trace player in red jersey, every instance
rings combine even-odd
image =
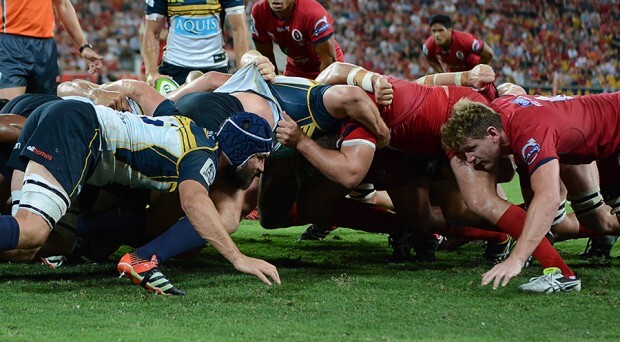
[[[515,91],[493,101],[490,107],[465,101],[457,105],[452,116],[442,131],[442,139],[445,144],[462,152],[469,163],[479,167],[492,163],[501,155],[514,154],[518,165],[528,170],[533,196],[526,218],[522,236],[510,257],[483,276],[483,284],[493,283],[494,288],[506,285],[510,279],[520,273],[525,254],[529,253],[549,229],[556,209],[560,203],[560,163],[577,164],[587,164],[594,160],[608,161],[614,159],[615,163],[604,163],[603,169],[608,168],[611,173],[618,173],[618,148],[620,144],[620,118],[620,93],[605,94],[571,97],[564,96],[548,97],[527,96],[519,86]],[[547,274],[526,284],[531,291],[542,292],[579,290],[581,282],[551,269]],[[604,231],[608,234],[613,231]],[[542,290],[536,291],[539,286]]]
[[[399,81],[392,85],[387,78],[350,65],[336,63],[322,74],[317,80],[329,83],[345,83],[361,85],[364,90],[377,93],[376,102],[381,105],[383,118],[392,130],[391,145],[398,146],[410,154],[427,155],[437,155],[438,150],[442,156],[439,128],[442,123],[437,123],[435,116],[441,116],[445,122],[450,114],[452,105],[461,97],[476,98],[483,102],[489,101],[471,89],[454,87],[423,87],[414,83]],[[362,167],[367,167],[364,161],[372,160],[373,146],[368,134],[362,139],[357,136],[349,134],[350,140],[345,138],[340,151],[320,149],[316,144],[296,134],[293,126],[281,121],[279,125],[277,137],[282,143],[295,146],[307,159],[330,179],[341,184],[356,184],[362,180],[366,173],[357,171]],[[498,197],[495,188],[498,174],[481,170],[476,170],[458,162],[458,158],[451,158],[449,163],[460,186],[467,185],[479,190],[485,202],[465,197],[465,203],[470,204],[471,211],[485,218],[488,222],[517,237],[521,232],[525,218],[525,212],[519,207],[511,205]],[[403,213],[409,211],[404,217],[431,226],[442,223],[431,211],[428,190],[411,184],[414,188],[402,191],[401,196],[403,200],[417,201],[415,206],[400,206],[396,204],[398,198],[392,197],[397,211]],[[455,185],[443,184],[443,193],[447,195],[443,213],[446,217],[458,219],[459,224],[480,225],[480,217],[472,214],[462,201],[452,202],[449,195],[459,193]],[[533,254],[544,265],[555,265],[570,277],[574,274],[549,243],[545,239]],[[469,79],[469,73],[445,75],[451,77],[453,82],[480,84],[478,79]],[[428,134],[425,139],[417,140],[417,134]],[[486,90],[493,99],[492,86]],[[445,76],[435,76],[433,81]],[[421,98],[427,98],[429,102],[425,103]],[[350,175],[361,175],[356,179]],[[438,115],[436,108],[441,108]]]
[[[252,8],[250,30],[256,47],[259,52],[270,59],[272,63],[276,65],[273,49],[273,42],[279,45],[283,52],[288,56],[284,76],[298,76],[313,79],[323,70],[332,63],[336,61],[344,61],[344,56],[334,37],[333,20],[329,13],[315,0],[260,0]]]
[[[449,16],[439,14],[431,17],[430,23],[432,36],[428,38],[423,45],[423,52],[430,64],[436,72],[452,72],[469,70],[478,64],[486,64],[492,60],[493,56],[493,52],[491,48],[480,39],[466,32],[458,31],[452,29],[452,23]]]

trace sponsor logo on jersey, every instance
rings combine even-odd
[[[219,19],[215,16],[211,16],[207,17],[197,17],[199,18],[188,17],[190,18],[180,17],[175,20],[173,26],[174,33],[182,36],[201,37],[207,37],[219,33],[220,27]]]
[[[152,7],[154,6],[154,0],[145,0],[147,6]]]
[[[328,21],[326,16],[324,16],[315,23],[313,32],[314,36],[318,36],[322,33],[329,29],[331,27]]]
[[[475,39],[472,44],[472,51],[478,51],[481,47],[481,43],[476,39]]]
[[[300,42],[304,39],[302,34],[298,29],[294,29],[291,34],[293,39],[298,42]]]
[[[541,149],[540,146],[534,138],[530,138],[526,144],[522,149],[522,153],[523,159],[527,165],[531,165],[537,158],[539,154]]]
[[[46,159],[51,161],[53,159],[52,155],[40,150],[33,146],[27,146],[26,149],[37,155],[42,157]]]
[[[254,16],[250,16],[250,23],[249,30],[252,35],[258,35],[258,34],[255,27],[255,21],[253,17]]]
[[[286,32],[290,31],[290,27],[288,26],[277,26],[276,29],[277,32]]]
[[[464,60],[465,57],[463,52],[459,50],[459,51],[456,52],[456,57],[461,60]]]
[[[20,144],[19,142],[15,144],[13,149],[21,149],[21,142]]]
[[[203,177],[206,183],[210,186],[212,185],[216,175],[216,169],[214,163],[212,159],[208,159],[205,164],[201,167],[200,173]]]
[[[510,101],[510,102],[518,105],[524,107],[528,107],[533,105],[536,106],[540,107],[542,105],[538,102],[522,96],[518,96],[518,97]]]

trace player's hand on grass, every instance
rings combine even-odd
[[[295,121],[291,118],[283,111],[282,116],[283,119],[278,122],[276,130],[276,139],[283,145],[288,147],[292,147],[296,148],[299,143],[306,137]]]
[[[510,256],[503,262],[496,265],[489,271],[483,274],[482,281],[482,285],[485,286],[493,282],[493,289],[496,289],[500,286],[505,287],[512,278],[518,275],[521,271],[523,266],[523,262],[519,260],[515,257]]]
[[[483,64],[479,64],[469,71],[468,84],[472,87],[476,89],[480,89],[484,88],[488,84],[495,82],[495,74],[493,70],[489,65]]]
[[[239,271],[247,274],[251,274],[256,276],[263,282],[268,285],[272,285],[271,278],[276,284],[281,285],[280,278],[276,267],[267,262],[263,260],[249,257],[242,255],[233,263],[234,267]]]
[[[383,76],[379,76],[376,80],[374,86],[374,93],[377,104],[385,106],[389,106],[392,102],[393,98],[393,88],[392,84],[388,82],[387,78]]]

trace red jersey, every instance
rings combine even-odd
[[[466,71],[471,69],[480,62],[480,54],[484,47],[484,42],[476,37],[466,32],[453,30],[451,37],[452,41],[449,47],[445,49],[437,45],[432,36],[427,39],[423,45],[423,52],[429,60],[435,60],[440,63],[445,72]]]
[[[259,43],[266,44],[273,41],[278,44],[284,53],[288,56],[284,76],[296,76],[314,79],[320,72],[320,60],[315,50],[315,46],[326,41],[333,36],[333,19],[321,5],[314,0],[296,0],[293,10],[289,18],[281,20],[276,17],[272,11],[267,0],[261,0],[254,4],[251,10],[251,20],[250,29],[253,40]],[[337,61],[344,62],[344,56],[338,44],[335,44]]]
[[[403,81],[397,78],[388,77],[389,82],[393,85],[394,95],[392,105],[380,109],[382,117],[391,131],[390,147],[403,151],[409,155],[422,156],[437,156],[443,152],[441,141],[440,128],[448,119],[456,102],[463,98],[486,104],[490,102],[487,98],[474,90],[466,87],[449,86],[445,88],[441,86],[424,86],[414,82]],[[344,127],[342,132],[343,138],[343,145],[354,143],[364,139],[376,144],[376,140],[367,129],[355,130],[349,124]]]
[[[530,175],[540,166],[553,159],[559,159],[560,163],[573,164],[588,163],[595,160],[613,156],[620,146],[620,92],[608,94],[599,94],[573,97],[560,95],[552,97],[522,95],[501,97],[491,102],[491,108],[501,115],[504,130],[508,137],[516,162],[527,169]]]
[[[12,1],[4,1],[2,6],[0,6],[0,33],[6,33],[38,38],[52,38],[55,21],[53,8],[51,0],[14,0]]]

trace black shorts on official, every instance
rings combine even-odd
[[[189,73],[196,70],[200,71],[204,73],[211,71],[215,71],[224,73],[228,73],[228,67],[210,68],[188,68],[171,64],[163,61],[159,67],[158,71],[160,74],[169,76],[173,78],[176,83],[180,85],[184,84]]]
[[[65,100],[47,103],[36,109],[28,119],[7,164],[10,168],[24,171],[29,161],[37,162],[46,168],[56,179],[67,193],[72,201],[76,198],[85,182],[92,173],[96,166],[104,146],[101,136],[101,131],[94,107],[87,103],[75,100]]]
[[[218,93],[198,92],[185,95],[174,104],[182,115],[189,118],[199,126],[213,132],[218,131],[223,122],[235,113],[244,111],[243,104],[235,97],[227,93]]]
[[[4,33],[0,35],[0,89],[20,87],[26,87],[26,93],[56,94],[57,78],[59,73],[57,62],[57,49],[56,44],[53,38],[36,38]]]

